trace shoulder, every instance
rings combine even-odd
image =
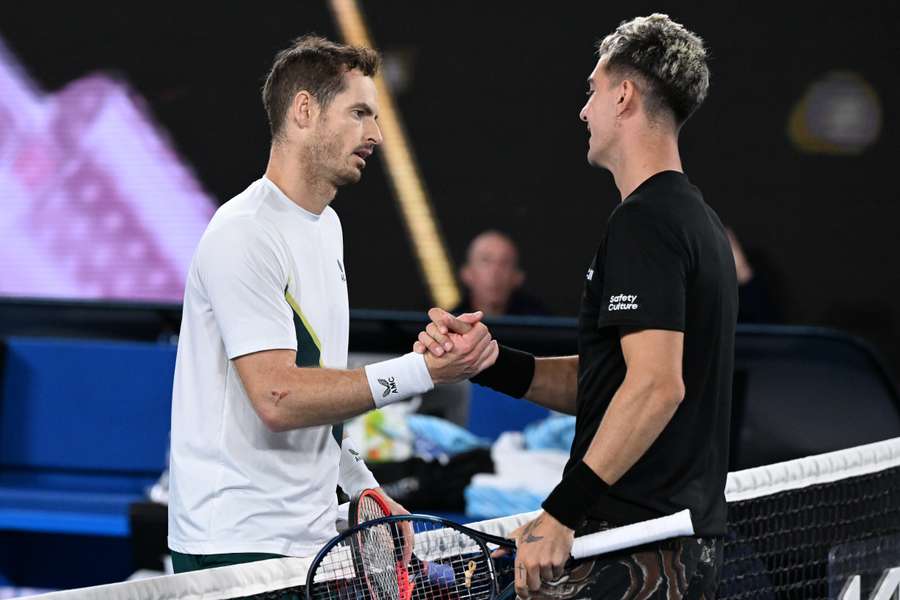
[[[216,215],[201,239],[196,252],[196,265],[201,272],[212,272],[224,269],[233,270],[245,268],[258,269],[265,265],[286,265],[286,255],[280,234],[267,220],[254,213],[235,213],[237,214]]]
[[[214,217],[200,241],[200,248],[211,246],[224,245],[239,246],[246,245],[267,244],[272,242],[272,228],[268,221],[253,213],[239,213],[223,214],[217,213]]]
[[[680,254],[688,254],[688,241],[685,234],[684,215],[679,214],[676,206],[658,197],[641,196],[629,199],[622,203],[611,215],[607,230],[607,245],[613,247],[624,247],[644,251],[667,249],[667,251]]]
[[[609,230],[624,231],[636,231],[656,229],[671,219],[670,211],[663,207],[651,197],[640,196],[627,199],[614,209],[609,218]]]

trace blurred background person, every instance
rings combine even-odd
[[[525,272],[520,268],[518,248],[510,237],[497,230],[487,230],[475,237],[469,244],[466,261],[460,270],[460,279],[466,289],[462,301],[451,311],[455,314],[466,312],[483,311],[487,317],[509,315],[549,315],[549,311],[542,302],[521,290],[525,280]]]
[[[745,323],[778,323],[780,319],[780,312],[776,303],[773,299],[772,289],[767,276],[755,269],[743,247],[738,240],[733,230],[729,226],[726,230],[734,258],[737,276],[739,297],[739,305],[738,322]]]

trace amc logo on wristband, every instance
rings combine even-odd
[[[385,389],[382,395],[382,398],[386,398],[391,394],[397,394],[398,392],[394,376],[389,378],[388,380],[378,378],[378,382],[385,387]]]

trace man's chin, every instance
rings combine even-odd
[[[600,158],[594,155],[589,152],[587,156],[587,161],[590,166],[597,168],[604,169],[609,169]]]
[[[336,184],[338,187],[357,183],[362,179],[362,170],[360,169],[352,168],[339,174],[337,178]]]

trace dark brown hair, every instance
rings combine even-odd
[[[290,46],[277,54],[262,90],[262,97],[273,139],[278,138],[281,132],[287,111],[295,95],[302,90],[308,91],[324,109],[334,97],[345,88],[344,73],[357,68],[366,76],[374,76],[380,65],[380,58],[377,52],[369,48],[358,47],[336,43],[315,35],[304,35],[294,40]]]

